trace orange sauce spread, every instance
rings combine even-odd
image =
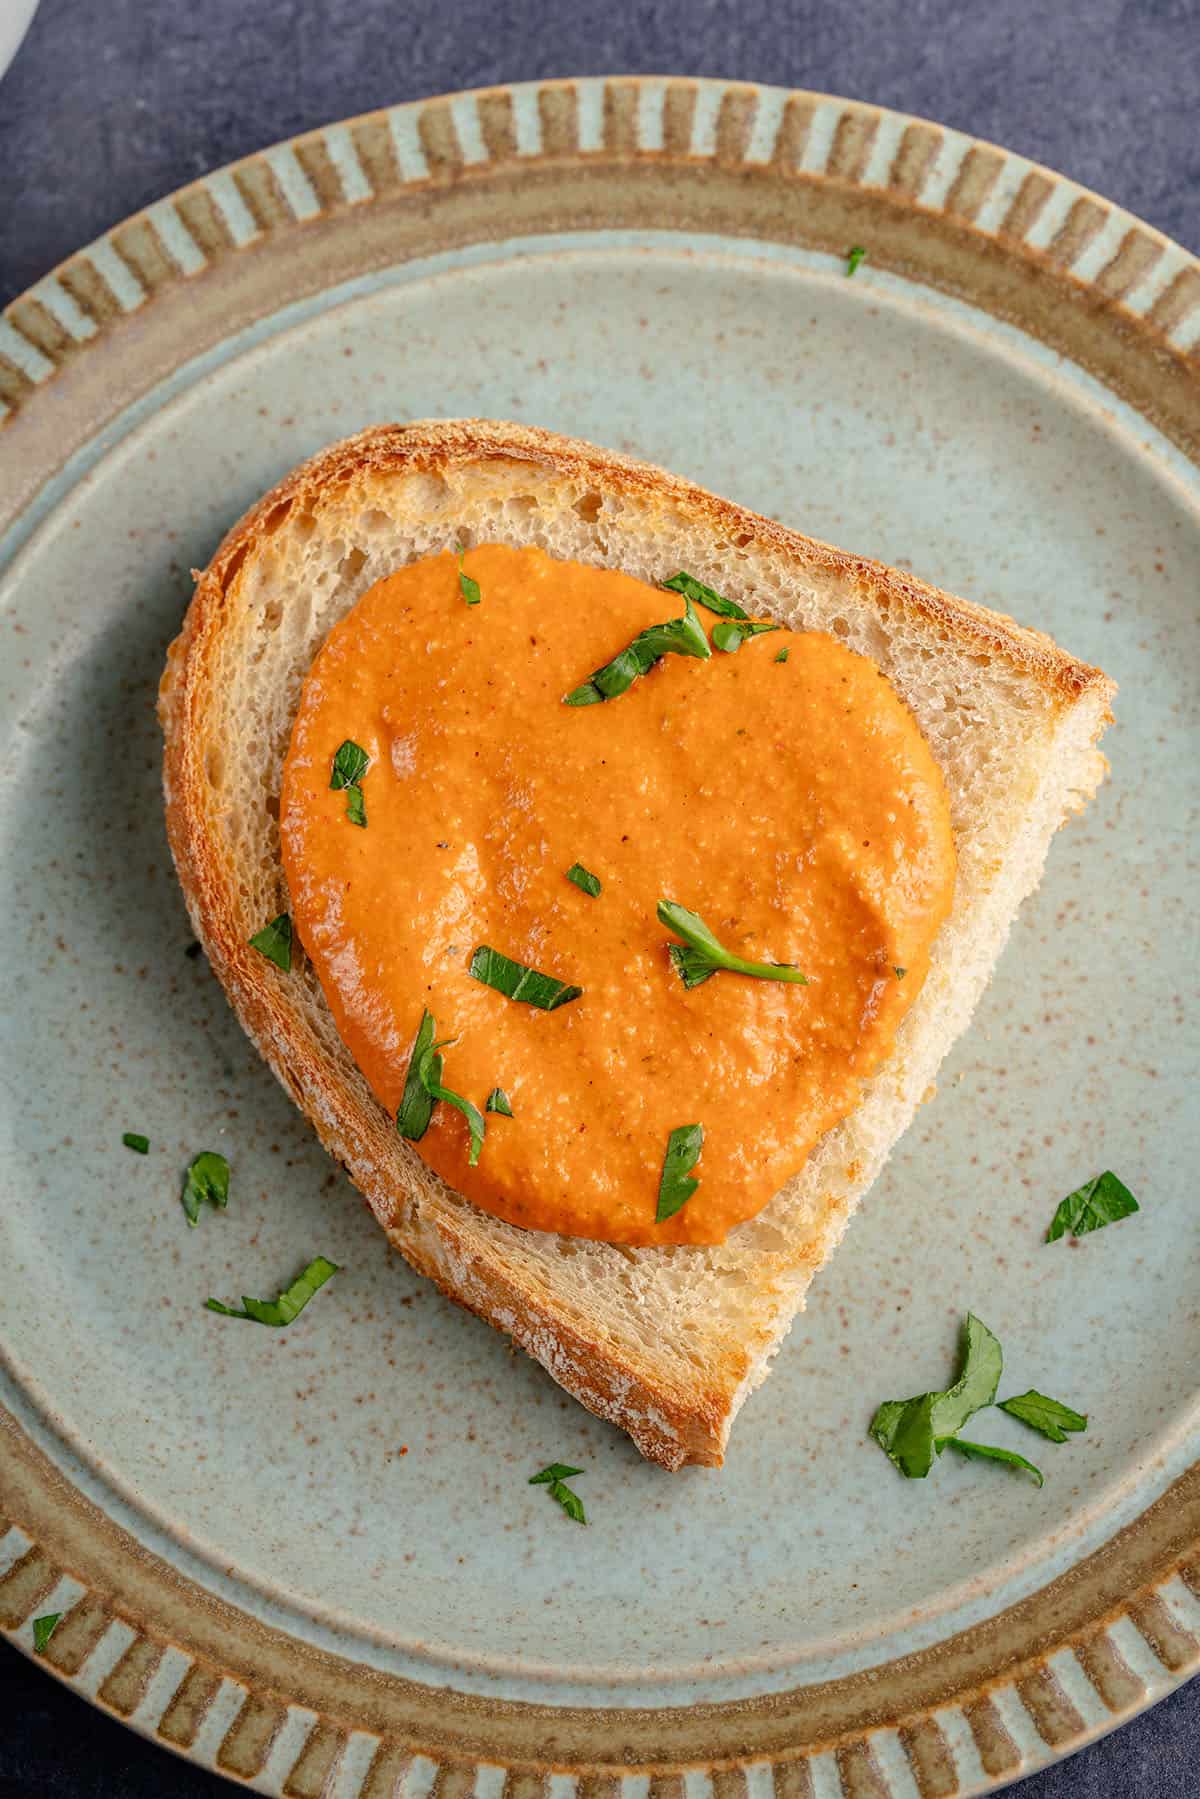
[[[454,555],[430,556],[376,583],[328,637],[306,680],[284,773],[280,829],[294,923],[345,1042],[381,1103],[395,1113],[424,1008],[445,1038],[443,1083],[480,1107],[497,1085],[509,1096],[513,1117],[488,1113],[485,1146],[472,1169],[466,1119],[442,1101],[417,1149],[429,1164],[478,1206],[522,1226],[627,1244],[716,1243],[761,1209],[858,1098],[860,1080],[878,1068],[927,973],[930,945],[951,904],[956,859],[944,782],[917,724],[876,666],[824,633],[767,632],[706,661],[669,654],[619,698],[577,709],[562,698],[649,626],[683,612],[680,598],[623,574],[555,560],[539,550],[483,545],[465,557],[482,602],[465,604]],[[666,897],[699,914],[728,950],[752,960],[796,963],[810,978],[806,986],[722,972],[688,991],[672,966],[655,904]],[[551,1013],[512,1001],[467,973],[472,951],[481,943],[585,991]],[[699,1121],[705,1130],[696,1192],[671,1219],[654,1222],[669,1132]],[[361,783],[367,828],[349,822],[346,791],[330,790],[331,759],[346,738],[371,758]],[[577,861],[604,883],[595,899],[565,878]]]

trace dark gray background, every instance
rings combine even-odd
[[[1061,169],[1196,249],[1200,246],[1200,0],[1016,0],[734,0],[432,0],[414,6],[381,0],[43,0],[29,35],[0,90],[0,304],[127,214],[216,165],[334,118],[440,91],[517,79],[617,72],[709,74],[816,88],[928,116]],[[0,1646],[0,1799],[54,1794],[57,1799],[214,1799],[229,1786],[176,1760],[93,1711],[7,1647]],[[1020,1799],[1196,1799],[1200,1791],[1200,1682],[1080,1756],[1019,1786]]]

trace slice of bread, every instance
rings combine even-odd
[[[329,449],[293,473],[234,526],[202,575],[161,683],[169,838],[195,929],[242,1023],[332,1153],[350,1172],[395,1246],[449,1295],[508,1333],[588,1408],[627,1431],[643,1454],[668,1467],[721,1463],[733,1415],[762,1378],[808,1288],[971,1015],[1022,899],[1036,886],[1053,831],[1095,791],[1106,766],[1094,744],[1109,720],[1113,683],[1039,634],[886,567],[831,549],[643,463],[535,429],[483,421],[440,421],[374,428]],[[539,544],[554,556],[622,569],[653,584],[683,568],[755,613],[834,634],[879,664],[914,713],[945,775],[960,859],[954,908],[936,943],[930,976],[856,1111],[825,1136],[803,1171],[721,1246],[633,1249],[520,1230],[476,1209],[428,1169],[375,1099],[343,1046],[304,955],[284,975],[248,945],[251,934],[289,905],[281,871],[277,818],[281,770],[304,675],[329,629],[372,583],[401,565],[456,544]]]

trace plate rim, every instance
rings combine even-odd
[[[675,193],[684,213],[665,222],[686,232],[689,192],[741,194],[757,234],[839,253],[870,235],[872,263],[952,293],[1056,346],[1131,402],[1200,466],[1200,260],[1130,214],[1039,164],[933,122],[836,96],[705,77],[596,76],[499,85],[413,101],[311,130],[215,170],[135,214],[62,263],[0,313],[0,447],[28,447],[34,481],[13,498],[13,519],[71,455],[162,376],[155,362],[104,396],[102,345],[116,368],[130,361],[130,324],[156,326],[175,368],[190,360],[186,294],[196,277],[232,295],[250,319],[280,304],[267,250],[291,276],[322,231],[334,250],[371,216],[401,228],[379,244],[393,266],[420,254],[403,235],[421,212],[451,214],[450,242],[494,240],[495,191],[525,194],[544,175],[602,196]],[[152,1554],[66,1480],[0,1406],[0,1630],[31,1654],[33,1617],[59,1594],[66,1616],[39,1661],[93,1702],[201,1765],[279,1796],[323,1793],[335,1776],[346,1799],[396,1793],[409,1775],[439,1799],[466,1799],[482,1770],[499,1770],[516,1799],[549,1793],[550,1777],[570,1772],[583,1799],[609,1799],[620,1774],[648,1773],[648,1799],[678,1799],[682,1773],[707,1772],[722,1799],[748,1794],[751,1767],[772,1776],[781,1799],[812,1799],[814,1758],[820,1757],[826,1791],[891,1799],[911,1790],[950,1799],[991,1792],[1113,1729],[1200,1669],[1200,1463],[1090,1557],[981,1627],[860,1675],[719,1705],[650,1712],[463,1698],[448,1719],[444,1693],[320,1651],[220,1600]],[[62,438],[63,409],[80,414],[74,447]],[[472,225],[471,195],[484,193],[487,219]],[[239,327],[224,314],[211,343],[226,341]],[[319,256],[308,294],[329,288]]]

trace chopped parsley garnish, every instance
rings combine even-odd
[[[784,645],[777,653],[774,659],[776,664],[782,664],[787,662],[789,654],[789,647]]]
[[[900,966],[894,966],[893,971],[897,980],[903,980],[907,972],[907,968]]]
[[[993,1404],[1003,1366],[1002,1352],[997,1339],[975,1314],[966,1315],[961,1371],[958,1380],[948,1390],[926,1393],[904,1401],[885,1401],[878,1407],[870,1427],[872,1437],[907,1478],[924,1478],[946,1444],[978,1410]]]
[[[43,1654],[63,1615],[60,1611],[42,1615],[34,1619],[32,1624],[34,1649],[36,1654]]]
[[[279,915],[262,928],[249,939],[249,944],[284,972],[290,972],[293,934],[292,920],[286,912]]]
[[[752,621],[743,606],[728,599],[683,570],[661,585],[683,595],[688,602],[694,602],[719,615],[721,621],[712,629],[712,643],[718,650],[734,654],[748,637],[780,629],[777,624],[766,621]],[[785,649],[775,660],[786,660],[787,653]]]
[[[579,888],[583,892],[594,898],[599,897],[602,891],[602,884],[598,877],[577,862],[567,870],[566,878]]]
[[[529,1004],[541,1010],[551,1011],[580,997],[584,990],[576,985],[570,985],[510,958],[487,945],[480,945],[473,952],[468,971],[472,977],[513,1000]]]
[[[712,642],[717,649],[727,653],[736,653],[747,638],[780,629],[774,622],[722,619],[712,629]]]
[[[697,1123],[678,1127],[671,1131],[661,1174],[656,1213],[656,1222],[663,1222],[676,1214],[691,1197],[700,1183],[690,1172],[700,1157],[704,1136],[703,1126]]]
[[[688,989],[701,984],[717,972],[723,970],[764,979],[770,979],[797,984],[807,984],[807,978],[795,965],[750,961],[727,951],[700,917],[674,901],[660,900],[657,907],[657,916],[661,922],[683,939],[683,945],[671,944],[668,949],[673,965]]]
[[[485,1122],[483,1116],[472,1102],[443,1084],[441,1050],[453,1044],[458,1039],[449,1038],[438,1041],[424,1052],[420,1067],[420,1077],[432,1099],[443,1101],[461,1112],[468,1126],[470,1141],[469,1166],[474,1167],[478,1163],[484,1140]]]
[[[458,578],[460,591],[467,605],[471,606],[478,605],[481,599],[481,590],[478,582],[465,573],[464,562],[466,552],[464,546],[458,545],[456,549],[459,563],[459,571]]]
[[[969,1459],[994,1460],[1029,1473],[1039,1488],[1044,1487],[1044,1476],[1038,1468],[1019,1453],[999,1446],[987,1445],[958,1437],[949,1437],[942,1446],[949,1446]]]
[[[999,1402],[999,1408],[1056,1443],[1067,1442],[1067,1433],[1084,1431],[1087,1426],[1087,1416],[1056,1400],[1031,1389],[1025,1393]]]
[[[530,1479],[529,1484],[546,1484],[549,1488],[550,1497],[556,1501],[573,1521],[586,1525],[587,1521],[583,1504],[578,1495],[565,1483],[569,1478],[581,1474],[583,1470],[563,1464],[553,1463]]]
[[[881,1402],[872,1420],[870,1433],[899,1470],[908,1478],[924,1478],[932,1467],[935,1451],[932,1418],[934,1394],[927,1394],[905,1401],[896,1400]]]
[[[408,1067],[405,1085],[396,1118],[398,1132],[409,1141],[420,1141],[428,1128],[434,1103],[441,1100],[458,1109],[467,1121],[470,1137],[469,1166],[476,1167],[483,1144],[486,1127],[484,1117],[473,1103],[443,1084],[443,1059],[440,1052],[458,1039],[449,1038],[435,1041],[436,1026],[432,1014],[426,1009],[423,1014]]]
[[[1053,1242],[1066,1235],[1078,1237],[1127,1217],[1140,1209],[1137,1201],[1129,1190],[1112,1171],[1105,1171],[1090,1180],[1069,1195],[1059,1204],[1047,1233],[1047,1242]]]
[[[150,1138],[140,1133],[124,1132],[121,1139],[124,1146],[142,1155],[148,1154],[150,1146]]]
[[[587,1520],[583,1502],[571,1487],[560,1481],[554,1481],[549,1486],[550,1496],[560,1505],[569,1518],[582,1525],[587,1525]]]
[[[294,1282],[273,1301],[265,1301],[243,1296],[242,1309],[231,1307],[211,1297],[206,1302],[206,1308],[225,1316],[247,1319],[278,1328],[289,1325],[330,1277],[339,1271],[339,1266],[321,1255],[311,1261]]]
[[[220,1209],[227,1208],[230,1177],[229,1162],[220,1152],[205,1151],[197,1155],[187,1169],[181,1196],[181,1201],[189,1226],[198,1226],[202,1203],[207,1202]]]
[[[703,627],[688,598],[683,616],[648,628],[635,637],[630,645],[609,662],[593,672],[589,679],[563,697],[564,703],[574,707],[587,706],[614,698],[624,693],[664,655],[671,653],[708,660],[711,650]]]
[[[421,1078],[422,1058],[434,1043],[436,1027],[432,1014],[425,1009],[410,1057],[401,1101],[397,1113],[397,1128],[402,1137],[417,1142],[423,1137],[431,1119],[434,1100]]]
[[[847,277],[853,276],[860,265],[866,257],[867,252],[864,247],[856,245],[850,248],[847,254],[845,273]]]
[[[363,749],[351,740],[345,740],[334,755],[329,786],[333,790],[340,790],[359,784],[369,765],[369,757]]]
[[[934,1396],[932,1419],[935,1435],[939,1441],[956,1434],[975,1413],[993,1403],[1003,1366],[1002,1350],[997,1338],[977,1316],[968,1313],[965,1323],[962,1367],[958,1380],[948,1389]]]
[[[936,1457],[948,1446],[969,1459],[996,1461],[1029,1474],[1040,1488],[1045,1483],[1041,1471],[1023,1456],[1006,1448],[965,1439],[958,1434],[976,1412],[995,1404],[1003,1360],[998,1340],[977,1317],[969,1313],[966,1320],[961,1374],[954,1386],[940,1393],[927,1393],[906,1401],[887,1401],[878,1407],[869,1431],[903,1474],[910,1478],[925,1478]],[[1067,1433],[1086,1429],[1088,1418],[1062,1403],[1032,1390],[999,1403],[999,1408],[1058,1444],[1067,1441]]]
[[[745,620],[749,616],[739,604],[729,600],[688,573],[681,571],[661,584],[666,589],[677,592],[686,599],[704,607],[710,611],[730,619]]]
[[[351,740],[345,740],[334,755],[329,786],[334,790],[345,790],[347,795],[347,817],[353,824],[363,827],[367,824],[361,781],[369,766],[370,758],[362,748]]]
[[[351,784],[346,788],[347,802],[347,818],[354,825],[365,828],[367,824],[364,801],[361,787],[356,784]]]
[[[488,1096],[485,1106],[485,1112],[494,1113],[511,1118],[513,1114],[511,1103],[506,1093],[500,1086],[493,1088]]]

